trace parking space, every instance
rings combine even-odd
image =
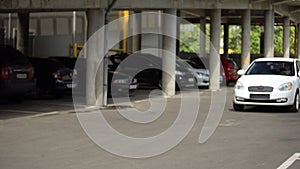
[[[200,100],[200,109],[194,126],[185,139],[172,149],[160,155],[143,159],[133,159],[116,156],[102,149],[91,140],[82,129],[74,111],[71,97],[67,97],[57,100],[27,100],[20,104],[1,105],[0,112],[0,140],[1,148],[0,163],[2,168],[52,168],[70,168],[75,169],[90,168],[122,168],[127,169],[138,168],[143,169],[170,168],[202,168],[213,169],[218,168],[233,169],[248,168],[246,169],[277,168],[295,153],[299,152],[300,142],[299,132],[300,114],[288,112],[282,109],[267,107],[249,107],[243,112],[233,111],[232,104],[233,88],[221,88],[227,91],[226,103],[222,118],[215,132],[206,143],[202,144],[198,142],[199,135],[202,129],[210,107],[212,93],[208,90],[199,90]],[[167,105],[162,116],[150,124],[139,124],[130,122],[118,114],[117,110],[113,107],[101,110],[104,116],[114,129],[129,136],[140,137],[149,137],[162,132],[169,128],[177,117],[181,99],[179,95],[167,99]],[[146,94],[152,90],[137,90],[132,99],[134,107],[121,107],[121,109],[146,108],[149,104]],[[290,166],[297,169],[298,164],[297,160]],[[162,97],[156,96],[155,102],[162,101]]]

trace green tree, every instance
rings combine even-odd
[[[283,52],[283,27],[281,26],[274,26],[274,54],[282,54]]]
[[[183,52],[194,52],[199,53],[200,51],[200,26],[195,24],[184,24],[186,25],[181,25],[180,30],[180,51]]]
[[[242,31],[241,26],[234,25],[230,25],[232,26],[229,26],[229,41],[228,48],[232,50],[234,54],[240,54],[241,52]]]
[[[250,38],[251,44],[251,54],[260,54],[260,44],[261,46],[260,42],[261,30],[261,26],[251,26]]]

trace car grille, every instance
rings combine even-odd
[[[248,91],[251,92],[272,92],[273,91],[273,87],[263,86],[250,86],[249,88],[248,86]]]
[[[270,99],[270,95],[268,94],[250,94],[250,99],[257,100],[269,100]]]

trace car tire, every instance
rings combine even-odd
[[[292,106],[290,106],[289,111],[294,112],[298,112],[299,110],[299,94],[298,91],[295,95],[295,97],[294,102]]]
[[[244,105],[237,104],[233,103],[233,107],[235,111],[243,111],[244,107]]]

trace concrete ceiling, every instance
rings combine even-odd
[[[171,8],[176,8],[181,11],[181,16],[194,22],[201,16],[209,16],[210,10],[218,8],[222,10],[222,21],[225,23],[237,24],[241,22],[241,11],[244,9],[251,9],[252,21],[255,24],[263,24],[264,10],[270,9],[274,9],[276,21],[279,24],[284,16],[290,16],[292,23],[300,23],[300,0],[150,0],[118,0],[114,8],[116,10],[128,9],[129,10],[155,10]],[[63,11],[73,11],[71,10],[83,11],[92,8],[106,8],[108,3],[112,0],[73,0],[72,2],[68,0],[0,0],[0,13],[30,12],[40,12]]]

